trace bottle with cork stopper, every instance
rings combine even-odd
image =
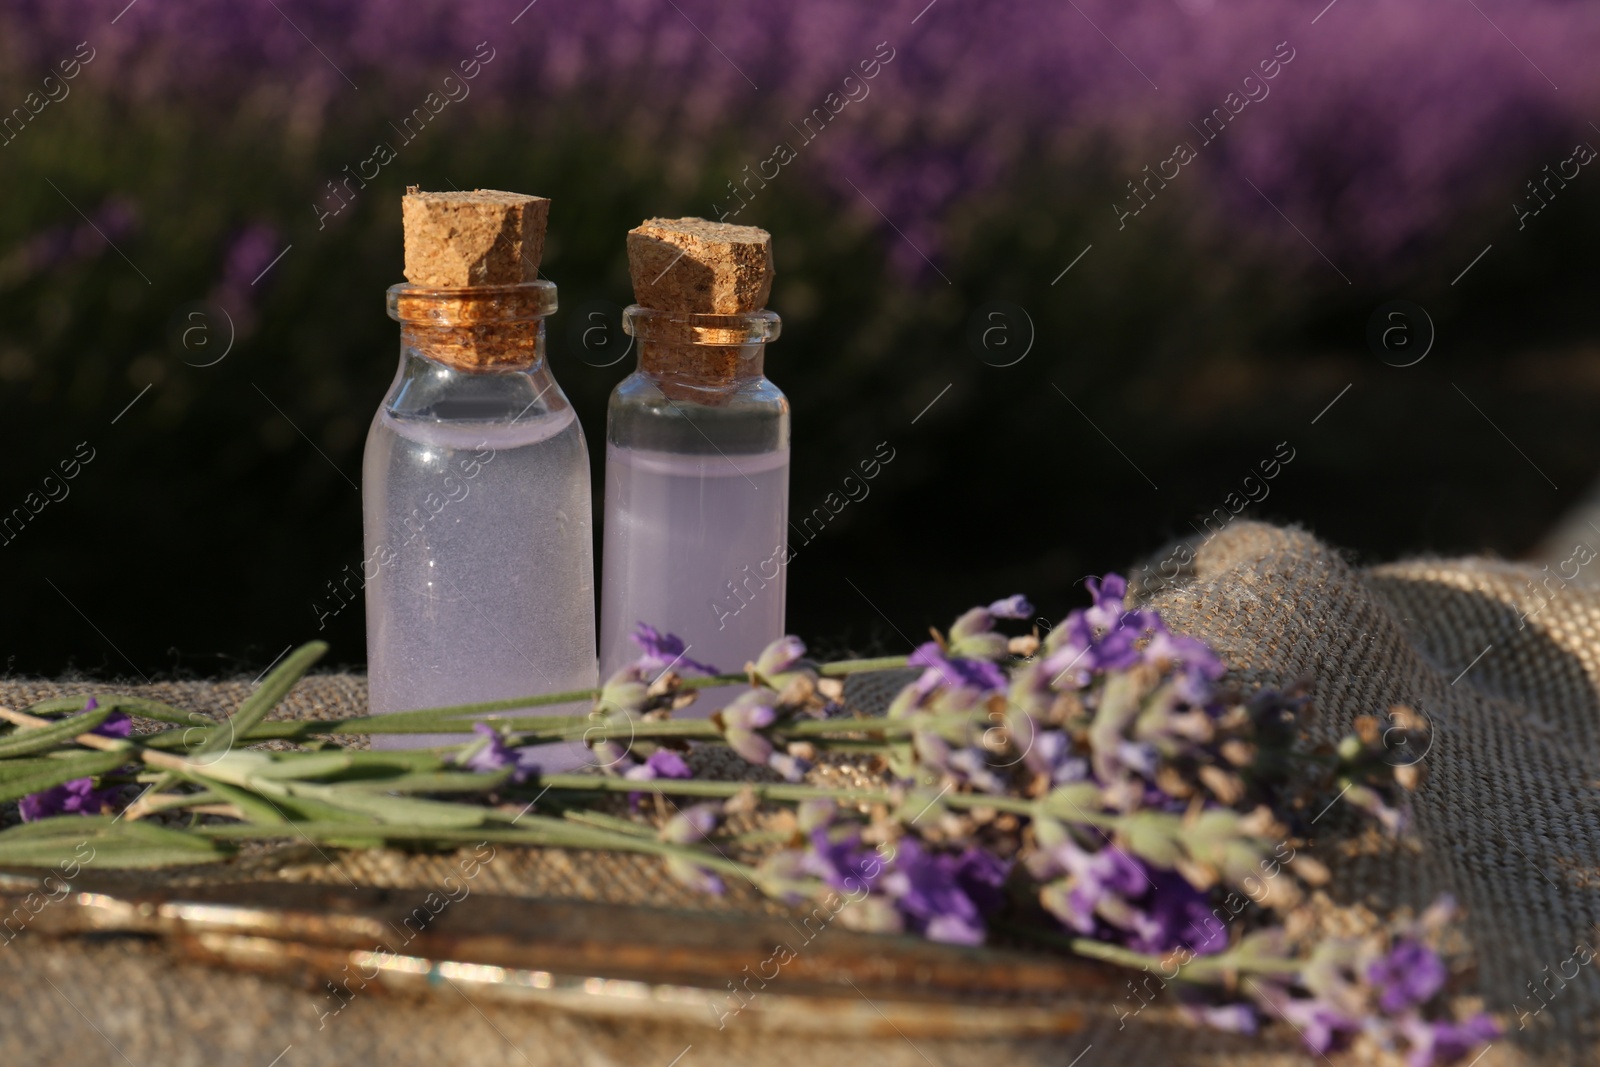
[[[498,191],[422,192],[412,186],[402,199],[406,282],[388,289],[387,312],[402,325],[399,371],[371,425],[362,468],[370,705],[374,714],[586,688],[597,684],[589,456],[579,421],[545,361],[545,320],[557,307],[556,286],[537,277],[550,203],[543,198]],[[376,735],[375,745],[436,745],[466,740],[456,735]],[[584,748],[576,744],[550,751],[550,769],[582,763]],[[562,707],[543,710],[564,715],[587,709]]]
[[[638,369],[615,388],[608,407],[601,619],[601,669],[606,677],[638,655],[629,635],[642,622],[686,641],[685,656],[725,672],[737,672],[784,632],[790,432],[789,401],[764,374],[765,345],[779,335],[780,319],[765,307],[774,273],[770,234],[757,228],[689,219],[651,219],[628,233],[627,247],[636,303],[624,312],[624,327],[638,345]],[[705,693],[687,712],[706,714],[723,701]]]

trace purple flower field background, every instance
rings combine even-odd
[[[286,643],[320,635],[343,663],[361,663],[363,618],[346,570],[360,559],[356,478],[365,426],[392,373],[395,334],[380,301],[401,270],[398,198],[406,185],[513,188],[554,198],[546,272],[562,289],[551,359],[595,443],[607,393],[632,362],[583,332],[630,302],[622,233],[647,215],[728,215],[773,231],[779,272],[771,304],[786,322],[768,369],[796,404],[795,517],[811,514],[882,441],[896,451],[882,478],[797,547],[789,629],[860,649],[904,643],[842,579],[849,578],[908,633],[997,587],[1027,589],[1053,617],[1083,573],[1122,566],[1196,524],[1284,441],[1295,458],[1254,513],[1297,521],[1373,557],[1414,549],[1522,551],[1595,475],[1594,239],[1600,232],[1600,174],[1576,159],[1576,145],[1600,145],[1600,10],[1578,3],[1154,0],[986,5],[967,0],[866,5],[807,0],[779,8],[686,0],[383,2],[62,2],[11,3],[0,16],[0,184],[0,402],[14,443],[0,509],[18,506],[86,441],[95,459],[0,546],[32,612],[8,631],[12,670],[217,674],[268,661]],[[1399,368],[1367,348],[1368,319],[1393,299],[1421,305],[1437,333],[1426,360]]]

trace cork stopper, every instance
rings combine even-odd
[[[537,279],[549,211],[549,199],[495,190],[424,192],[411,185],[402,199],[405,256],[404,275],[411,284],[433,288],[457,288],[514,284]]]
[[[706,342],[705,331],[689,323],[692,315],[748,315],[763,309],[770,293],[774,270],[770,233],[755,227],[713,222],[699,218],[650,219],[628,233],[627,245],[635,298],[640,306],[684,317],[682,321],[652,322],[649,337],[640,337],[641,368],[661,379],[662,390],[673,399],[705,398],[702,394],[707,387],[715,390],[734,381],[750,355],[743,344]]]
[[[774,270],[770,233],[755,227],[713,222],[698,218],[664,219],[650,219],[628,233],[627,246],[635,299],[642,306],[668,311],[704,314],[738,314],[763,309],[770,293]]]

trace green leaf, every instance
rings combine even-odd
[[[121,711],[149,719],[186,726],[209,725],[211,720],[195,712],[188,712],[148,698],[125,695],[109,695],[94,694],[97,706]],[[38,717],[49,717],[60,713],[82,711],[90,697],[87,693],[74,696],[59,696],[40,701],[23,709],[25,713]]]
[[[91,731],[102,724],[112,711],[110,707],[98,707],[93,710],[40,727],[21,729],[0,741],[0,759],[44,751],[69,743],[77,736]]]
[[[24,707],[23,712],[36,717],[46,717],[65,712],[77,712],[83,709],[93,694],[81,694],[77,695],[52,697]],[[93,695],[98,700],[98,695]]]
[[[31,866],[93,866],[103,868],[136,868],[213,862],[225,857],[229,851],[208,838],[141,822],[132,822],[105,817],[59,816],[0,832],[0,863]]]
[[[277,667],[273,670],[252,694],[244,700],[231,718],[211,730],[206,739],[194,752],[195,757],[210,755],[229,749],[237,737],[241,737],[260,722],[282,700],[305,673],[328,649],[326,642],[309,642],[294,651]]]
[[[354,762],[347,753],[337,752],[322,753],[286,754],[275,757],[250,772],[253,777],[269,779],[283,779],[292,778],[303,779],[327,777],[350,769]]]
[[[410,793],[487,792],[506,783],[511,774],[510,767],[493,773],[447,772],[420,772],[385,778],[359,779],[342,783],[350,788]]]
[[[248,822],[267,825],[287,823],[289,819],[280,809],[264,798],[246,789],[214,780],[205,780],[205,785],[228,802],[238,807]]]
[[[0,843],[26,838],[70,837],[74,840],[81,840],[87,835],[109,826],[118,820],[113,816],[82,816],[63,815],[50,817],[39,821],[18,824],[0,832]]]
[[[73,759],[81,757],[84,750],[76,749],[41,757],[21,758],[0,761],[0,783],[15,778],[31,775],[43,770],[59,767],[63,758]]]
[[[284,782],[291,796],[319,800],[346,811],[375,816],[384,823],[409,825],[421,828],[468,828],[482,825],[487,817],[485,809],[470,805],[393,796],[373,790],[346,785],[325,785],[293,781]]]
[[[136,696],[99,697],[100,706],[110,706],[119,711],[148,719],[186,727],[203,727],[213,725],[215,720],[198,712],[185,711],[158,701]]]
[[[98,776],[109,772],[129,762],[129,753],[86,751],[81,755],[70,759],[29,761],[38,765],[31,771],[0,779],[0,801],[12,800],[62,784],[73,779]]]

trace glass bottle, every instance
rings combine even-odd
[[[608,410],[602,601],[601,669],[605,677],[640,655],[629,635],[641,621],[687,641],[685,656],[724,672],[738,671],[784,632],[786,576],[790,416],[788,400],[763,373],[765,345],[779,335],[780,319],[772,311],[719,315],[661,311],[636,305],[624,311],[624,328],[639,343],[639,367],[612,392]],[[707,692],[687,712],[705,714],[723,702]]]
[[[362,466],[370,703],[375,714],[592,687],[596,684],[590,480],[586,441],[572,407],[546,365],[544,320],[557,307],[556,286],[542,280],[507,285],[438,289],[399,284],[388,289],[388,313],[401,324],[400,370],[371,425]],[[459,735],[374,735],[376,747],[448,744],[466,739]],[[546,769],[580,764],[585,750],[577,743],[550,751]],[[540,710],[563,715],[588,709],[562,706]]]

